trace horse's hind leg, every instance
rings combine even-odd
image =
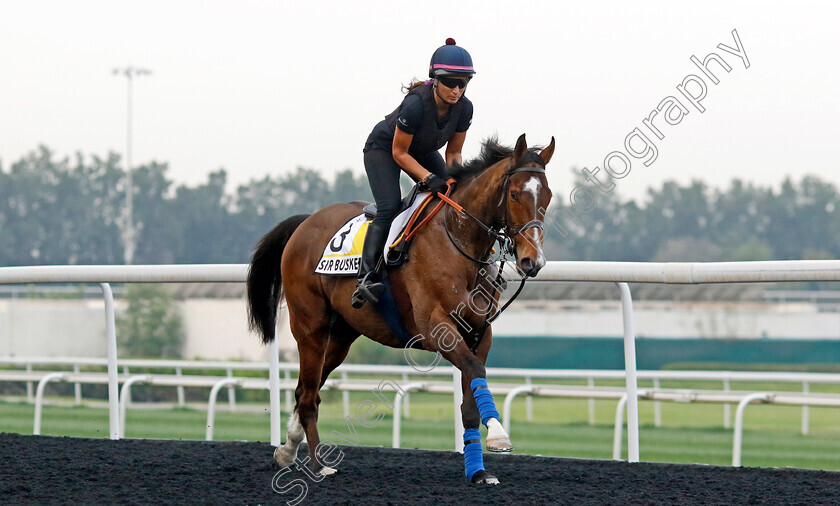
[[[307,329],[299,322],[303,319],[291,317],[290,321],[292,332],[296,339],[298,346],[300,367],[299,372],[298,384],[295,392],[296,404],[289,423],[286,443],[275,450],[274,457],[281,467],[288,467],[293,463],[297,455],[298,448],[303,439],[305,432],[310,449],[316,447],[319,441],[317,430],[318,405],[320,401],[319,391],[320,381],[327,341],[327,333],[317,329]],[[319,321],[311,316],[306,314],[308,321]],[[297,316],[293,310],[290,303],[290,311],[292,315]],[[306,458],[310,468],[315,467]]]
[[[353,342],[359,337],[360,333],[351,327],[341,318],[335,315],[332,323],[323,365],[320,386],[322,387],[330,375],[345,359]]]
[[[304,431],[296,408],[290,417],[285,444],[276,448],[274,454],[274,458],[281,468],[289,467],[294,461],[297,455],[298,448],[304,437]]]
[[[300,400],[304,391],[303,380],[303,373],[301,373],[298,380],[298,384],[295,390],[296,403],[289,420],[286,441],[282,446],[277,447],[274,453],[274,458],[281,468],[290,467],[297,457],[299,447],[304,438],[305,434],[304,428],[299,413]],[[300,370],[304,372],[304,353],[302,349],[299,352],[301,357],[300,364]]]
[[[296,395],[297,401],[294,412],[290,420],[286,444],[275,451],[275,460],[283,467],[288,467],[294,460],[305,432],[310,455],[300,463],[308,466],[312,471],[325,475],[333,474],[336,470],[328,466],[318,458],[317,451],[320,441],[317,427],[318,411],[320,400],[319,390],[329,375],[345,358],[350,346],[359,334],[334,315],[325,327],[306,331],[294,324],[293,331],[298,338],[298,346],[300,358],[300,372]]]

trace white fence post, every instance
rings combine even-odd
[[[137,375],[139,376],[130,377],[126,379],[121,388],[119,405],[120,417],[119,438],[125,438],[125,428],[127,412],[127,407],[130,400],[130,394],[131,386],[135,383],[141,383],[150,382],[150,377],[146,375]]]
[[[125,399],[122,398],[122,394],[121,393],[120,402],[124,402],[127,404],[131,404],[132,400],[131,395],[131,391],[129,390],[128,389]],[[123,368],[123,372],[124,376],[129,377],[130,377],[130,371],[129,367],[124,365]]]
[[[350,417],[350,407],[349,390],[343,390],[342,393],[343,416],[346,420],[346,418]],[[342,382],[347,382],[348,378],[348,375],[346,371],[341,371],[340,375]]]
[[[627,283],[617,283],[621,293],[622,314],[624,331],[624,347],[626,378],[627,402],[628,449],[628,462],[633,463],[639,462],[639,429],[636,363],[634,319],[631,294]]]
[[[275,338],[269,345],[269,386],[270,394],[270,441],[272,446],[279,446],[281,442],[281,417],[280,402],[279,379],[279,349],[277,341],[277,332],[275,328]]]
[[[461,375],[460,370],[453,366],[453,393],[454,415],[454,425],[455,451],[462,453],[464,446],[463,441],[464,429],[461,414],[461,406],[463,398]]]
[[[723,426],[725,430],[731,428],[731,404],[728,403],[723,405],[723,413],[724,421]],[[725,378],[722,380],[723,388],[723,392],[730,392],[730,382],[729,378]]]
[[[392,448],[401,448],[401,423],[402,411],[401,411],[403,399],[408,392],[418,390],[425,388],[424,383],[412,383],[408,384],[404,384],[401,388],[402,391],[397,391],[393,406]]]
[[[31,404],[34,402],[33,383],[31,381],[26,383],[27,397],[27,402]],[[26,364],[26,368],[25,368],[27,372],[32,372],[32,364]]]
[[[403,415],[406,419],[410,418],[410,394],[406,391],[403,401]],[[408,377],[408,373],[403,373],[402,376],[403,382],[408,383],[409,379]]]
[[[77,382],[74,385],[74,389],[75,405],[77,406],[81,405],[82,397],[81,383]],[[74,364],[73,367],[74,373],[79,374],[80,372],[80,367],[78,364]]]
[[[120,433],[119,390],[118,379],[117,349],[113,293],[108,283],[100,283],[105,301],[106,325],[106,331],[108,343],[108,350],[107,355],[108,363],[107,367],[109,380],[108,382],[109,412],[109,425],[110,439],[120,439]]]
[[[214,436],[215,416],[218,394],[219,390],[225,386],[232,388],[240,381],[237,379],[232,377],[228,377],[219,381],[212,387],[209,395],[207,419],[206,425],[205,440],[212,441]]]
[[[292,397],[294,389],[285,389],[285,398],[286,412],[291,413],[293,408],[292,405]],[[287,381],[291,381],[291,370],[287,367],[284,372],[284,379]]]
[[[809,405],[803,405],[801,409],[801,431],[802,435],[809,435]],[[803,394],[809,394],[809,382],[803,380],[802,385],[803,389],[802,390]]]
[[[525,400],[526,402],[526,419],[529,423],[533,421],[533,396],[527,396]],[[531,385],[532,381],[530,376],[525,376],[525,385]]]
[[[178,406],[182,408],[185,406],[185,390],[183,385],[179,385],[177,388],[177,396]],[[176,376],[182,376],[182,368],[177,366],[175,370],[176,372]]]
[[[504,429],[510,437],[511,431],[512,405],[513,401],[519,394],[526,393],[533,393],[533,386],[529,385],[525,385],[514,388],[506,395],[503,405],[502,417],[503,417],[502,423]],[[529,395],[526,399],[531,397]]]
[[[743,398],[739,403],[736,409],[734,434],[733,441],[733,448],[732,467],[741,467],[742,440],[743,436],[743,424],[744,412],[747,406],[752,402],[760,400],[765,401],[769,399],[771,395],[767,393],[752,393]]]
[[[615,413],[614,430],[613,453],[613,460],[621,460],[623,432],[623,427],[625,408],[629,395],[625,394],[619,400],[617,404]]]
[[[40,435],[41,431],[41,424],[43,400],[45,388],[48,383],[53,380],[61,380],[65,377],[65,373],[55,372],[46,375],[39,381],[35,397],[35,407],[33,427],[33,435]]]
[[[236,408],[235,388],[232,386],[228,386],[228,395],[229,405],[231,412],[235,412]],[[226,371],[228,379],[234,377],[232,368],[228,367]]]
[[[661,401],[654,401],[654,426],[658,428],[662,426],[661,405]],[[653,378],[653,388],[656,390],[660,389],[660,382],[659,378]]]

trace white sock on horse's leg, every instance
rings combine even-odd
[[[290,418],[287,435],[287,440],[285,444],[277,448],[274,453],[274,458],[281,467],[288,467],[294,460],[297,455],[298,448],[304,437],[304,431],[297,412],[295,410]]]
[[[495,418],[490,418],[487,423],[487,428],[488,430],[487,435],[488,439],[493,438],[497,438],[501,436],[508,437],[508,436],[499,420]]]
[[[493,452],[509,452],[513,450],[512,444],[507,434],[499,421],[499,415],[485,378],[474,378],[470,384],[481,419],[488,429],[488,433],[486,441],[487,450]]]
[[[491,418],[487,420],[486,427],[488,428],[486,442],[487,450],[493,452],[509,452],[514,449],[508,435],[500,422],[497,418]]]

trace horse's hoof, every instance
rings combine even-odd
[[[335,474],[339,471],[337,469],[326,466],[323,466],[319,472],[320,476],[328,476],[330,475]]]
[[[490,439],[489,437],[486,442],[486,447],[487,451],[492,452],[512,452],[514,449],[510,440],[507,436]]]
[[[274,454],[274,459],[282,469],[290,466],[293,462],[296,455],[292,455],[291,452],[285,449],[285,446],[280,446],[275,449]]]
[[[490,474],[485,470],[480,470],[474,474],[471,480],[472,484],[485,484],[496,485],[500,483],[498,479],[494,476]]]

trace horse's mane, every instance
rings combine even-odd
[[[483,140],[481,152],[477,157],[470,160],[463,165],[455,163],[449,170],[449,175],[458,181],[462,181],[478,174],[513,154],[514,149],[508,146],[501,145],[495,135]],[[543,165],[542,161],[537,154],[543,149],[539,146],[534,146],[529,148],[521,163],[525,163],[533,161]]]

